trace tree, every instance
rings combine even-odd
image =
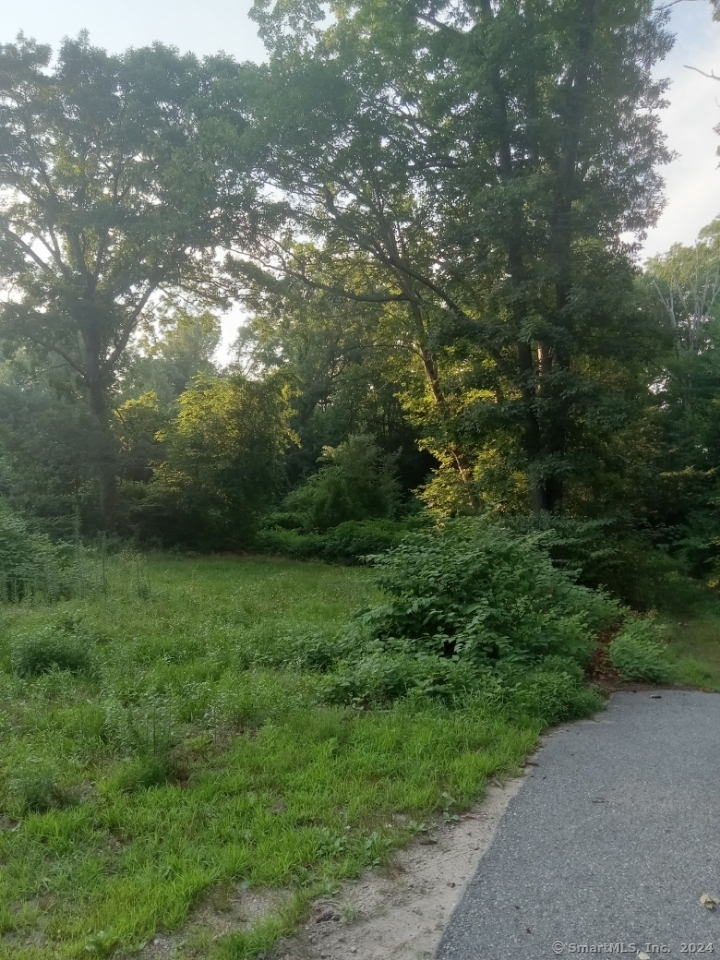
[[[398,396],[406,387],[409,348],[399,337],[402,330],[381,304],[356,302],[321,289],[310,289],[303,281],[293,278],[271,286],[251,282],[244,304],[252,311],[240,330],[236,346],[238,366],[260,378],[280,369],[292,387],[293,427],[301,443],[287,452],[288,481],[292,487],[315,471],[324,447],[336,447],[358,432],[370,434],[385,453],[398,455],[398,472],[405,491],[413,489],[425,480],[433,461],[417,449],[418,431],[411,425]]]
[[[16,43],[0,47],[0,273],[11,291],[0,309],[0,334],[9,341],[26,343],[64,361],[79,383],[96,423],[100,440],[95,459],[105,526],[112,526],[117,496],[117,442],[112,431],[112,395],[130,343],[159,302],[170,300],[182,291],[201,301],[222,302],[224,292],[217,282],[216,249],[248,232],[253,192],[239,159],[246,124],[238,98],[238,68],[226,57],[199,60],[159,45],[114,56],[91,46],[86,35],[64,42],[53,64],[50,48],[20,37]]]
[[[647,270],[671,325],[677,350],[696,355],[705,352],[708,346],[709,325],[716,307],[720,302],[720,217],[702,230],[696,244],[690,248],[676,243],[666,254],[650,259],[647,264]]]
[[[476,2],[345,2],[328,4],[335,22],[322,29],[322,4],[257,0],[254,13],[272,56],[256,87],[253,114],[266,150],[260,166],[269,182],[284,192],[297,232],[314,242],[295,242],[291,234],[268,240],[265,259],[268,268],[358,302],[379,304],[403,320],[402,343],[409,343],[425,381],[424,397],[409,401],[426,426],[425,444],[458,479],[467,503],[494,496],[488,477],[516,477],[537,512],[561,507],[567,483],[593,469],[587,453],[612,434],[612,378],[604,375],[601,362],[625,354],[633,338],[635,272],[623,232],[641,233],[659,214],[662,183],[655,168],[669,158],[657,122],[665,85],[652,77],[652,67],[671,47],[663,16],[646,0],[621,4],[582,0],[551,3],[480,0]]]
[[[298,513],[309,528],[323,532],[344,522],[374,518],[394,518],[399,505],[399,486],[396,474],[396,458],[382,453],[371,436],[356,434],[335,448],[326,447],[320,460],[320,470],[286,499],[286,506],[289,511]]]
[[[288,391],[281,379],[269,377],[264,381],[253,381],[236,374],[223,378],[198,377],[190,389],[179,398],[179,414],[160,437],[166,447],[163,461],[157,464],[150,505],[156,515],[156,531],[166,519],[165,538],[208,547],[246,547],[258,515],[273,504],[282,490],[282,470],[281,455],[294,438],[289,426]]]
[[[79,513],[87,530],[96,530],[99,522],[94,486],[93,464],[97,449],[102,442],[95,420],[79,395],[78,390],[66,367],[45,362],[31,351],[21,348],[0,365],[0,493],[8,498],[14,506],[56,537],[72,538]]]
[[[664,314],[666,330],[666,346],[656,370],[652,389],[656,410],[654,418],[659,433],[655,456],[656,488],[665,495],[660,507],[664,523],[685,524],[690,514],[700,509],[707,511],[703,523],[706,528],[717,507],[708,508],[708,501],[717,501],[717,477],[720,466],[720,430],[718,426],[718,398],[720,394],[720,363],[718,352],[720,345],[720,220],[716,220],[701,231],[697,242],[691,246],[676,244],[665,254],[647,261],[647,280]]]
[[[161,317],[155,328],[145,331],[128,354],[120,388],[121,395],[130,399],[147,392],[155,392],[162,407],[170,407],[189,386],[194,377],[200,374],[211,376],[217,373],[213,358],[221,339],[220,320],[209,311],[195,313],[180,309]]]

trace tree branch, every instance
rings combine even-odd
[[[129,320],[123,329],[122,333],[113,350],[102,365],[103,371],[106,372],[112,369],[126,347],[131,335],[136,327],[141,313],[152,295],[159,287],[161,283],[151,283],[136,305],[132,312]]]
[[[29,245],[23,241],[20,237],[7,227],[3,227],[3,232],[28,256],[35,261],[35,262],[41,269],[46,270],[48,269],[48,265],[39,255],[35,253]]]
[[[28,338],[41,347],[60,356],[67,364],[79,374],[83,381],[87,382],[86,371],[84,367],[76,361],[60,347],[54,344],[50,344],[28,333]]]
[[[663,12],[669,9],[682,2],[696,2],[696,0],[670,0],[658,8],[659,12]]]
[[[417,13],[418,19],[432,26],[441,31],[446,32],[455,37],[463,37],[464,35],[461,31],[447,24],[428,14]]]
[[[713,70],[709,73],[708,73],[696,67],[689,65],[684,65],[685,68],[693,71],[698,73],[706,78],[715,80],[720,82],[720,76],[716,75]]]

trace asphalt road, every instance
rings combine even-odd
[[[699,902],[704,893],[720,897],[720,695],[664,690],[654,694],[648,692],[615,694],[607,710],[592,720],[567,727],[552,735],[537,756],[524,785],[509,806],[491,845],[450,922],[436,955],[439,960],[549,960],[553,957],[647,955],[652,958],[720,955],[720,907],[711,912]]]

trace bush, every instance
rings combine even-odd
[[[87,650],[74,638],[58,635],[50,629],[46,632],[37,636],[23,639],[17,643],[13,650],[12,659],[14,670],[20,676],[29,677],[36,676],[56,670],[61,670],[76,674],[92,673],[92,660]]]
[[[645,610],[657,607],[667,598],[668,589],[682,570],[682,563],[660,548],[648,532],[643,533],[631,528],[626,519],[617,516],[592,519],[582,519],[545,513],[537,517],[514,517],[508,522],[517,534],[539,534],[539,540],[546,548],[554,564],[576,575],[578,582],[592,588],[603,588],[634,609]]]
[[[376,559],[379,584],[389,601],[360,615],[355,622],[366,638],[377,641],[385,650],[420,653],[466,661],[478,666],[503,663],[522,667],[549,655],[564,656],[583,666],[591,656],[594,637],[619,617],[620,606],[604,594],[575,584],[568,574],[555,568],[535,537],[519,536],[489,521],[464,519],[450,522],[434,531],[411,535],[384,556]]]
[[[295,559],[314,559],[333,564],[356,565],[362,563],[367,556],[382,553],[398,545],[409,532],[428,522],[425,516],[405,520],[381,520],[351,521],[341,524],[322,533],[303,533],[298,530],[277,528],[267,529],[258,534],[255,540],[255,549],[261,552],[280,555]]]
[[[448,703],[482,688],[485,676],[468,664],[427,655],[414,655],[376,651],[362,656],[357,660],[348,660],[340,664],[336,672],[329,675],[322,689],[321,697],[326,703],[366,707],[377,704],[386,704],[410,695],[427,697]]]
[[[510,694],[506,703],[506,711],[512,718],[523,717],[540,720],[545,724],[557,724],[590,715],[602,707],[603,700],[598,692],[582,684],[582,679],[575,674],[573,665],[560,663],[554,658],[549,658],[536,668],[523,675]]]
[[[30,533],[24,520],[13,511],[6,502],[0,499],[0,600],[15,601],[38,595],[52,599],[62,594],[64,587],[62,580],[58,551],[47,537]]]
[[[321,699],[327,703],[360,707],[382,706],[407,697],[436,700],[450,706],[458,706],[469,703],[491,705],[502,710],[511,720],[521,717],[553,724],[590,715],[602,706],[602,696],[583,684],[583,671],[576,662],[558,657],[549,657],[531,669],[523,671],[513,668],[491,672],[479,669],[471,664],[430,656],[376,652],[363,656],[358,660],[341,663],[336,672],[327,676],[321,691]]]
[[[305,532],[316,531],[323,532],[349,521],[361,521],[374,518],[391,518],[396,515],[399,506],[400,488],[396,476],[396,457],[384,455],[370,435],[354,435],[336,448],[325,447],[320,461],[321,467],[304,485],[289,495],[286,500],[287,509],[302,519]]]
[[[661,683],[668,680],[670,673],[670,667],[664,644],[666,633],[663,627],[651,618],[639,619],[635,618],[628,621],[609,646],[609,658],[611,663],[627,680],[652,683]]]

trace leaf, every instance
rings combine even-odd
[[[700,899],[701,904],[709,910],[715,910],[716,906],[720,904],[720,900],[716,897],[708,894],[703,894]]]
[[[637,960],[651,960],[651,959],[647,953],[641,951],[637,953]]]

